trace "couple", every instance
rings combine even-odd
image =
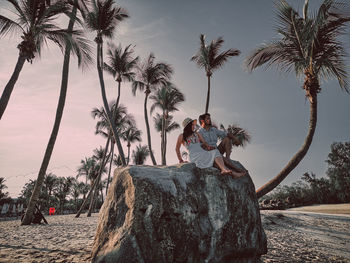
[[[239,145],[239,141],[233,134],[229,134],[214,127],[212,127],[210,115],[208,112],[199,116],[199,119],[201,127],[197,133],[195,130],[197,121],[190,118],[185,119],[182,124],[184,128],[183,133],[179,135],[176,146],[176,153],[180,163],[184,162],[181,156],[180,151],[181,143],[188,149],[190,161],[195,163],[198,168],[207,168],[215,165],[221,170],[221,174],[226,174],[234,176],[236,178],[240,177],[246,174],[246,171],[240,169],[234,166],[233,165],[230,160],[230,156],[232,147],[232,142],[233,140],[235,145]],[[222,138],[222,141],[217,148],[216,145],[218,137]],[[226,155],[225,159],[223,156],[224,152]],[[228,167],[232,168],[234,170],[230,170]]]

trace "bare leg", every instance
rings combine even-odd
[[[232,171],[225,166],[224,162],[222,157],[220,156],[221,157],[216,157],[214,160],[215,165],[221,170],[221,174],[232,174]]]
[[[232,141],[229,137],[225,137],[219,145],[218,147],[217,147],[221,154],[224,155],[225,153],[226,157],[226,158],[230,159],[230,155],[232,150]]]

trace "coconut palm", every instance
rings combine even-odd
[[[136,150],[133,150],[132,155],[133,163],[136,165],[140,165],[144,164],[144,163],[146,159],[149,155],[150,152],[149,151],[148,147],[146,145],[142,146],[141,147],[141,144],[136,147]]]
[[[157,90],[154,94],[150,96],[150,99],[154,101],[149,112],[153,113],[154,109],[158,108],[162,110],[161,139],[161,147],[162,165],[166,165],[166,141],[165,143],[166,135],[166,130],[169,126],[168,120],[169,116],[169,113],[179,110],[177,108],[178,104],[179,104],[185,100],[184,96],[172,83],[167,83],[167,85],[163,86]]]
[[[131,143],[133,143],[137,141],[140,142],[142,141],[141,136],[142,132],[135,127],[137,126],[130,126],[124,131],[123,136],[123,140],[127,142],[128,153],[127,158],[127,165],[129,164],[130,156],[130,151]]]
[[[85,1],[77,0],[74,1],[76,5],[71,12],[67,1],[28,1],[21,1],[20,4],[16,1],[9,1],[14,7],[19,18],[16,25],[13,24],[11,19],[0,16],[0,35],[12,30],[17,27],[20,27],[23,33],[22,37],[23,41],[18,46],[20,53],[16,68],[9,82],[6,86],[0,102],[0,119],[6,107],[17,79],[25,61],[26,60],[31,61],[35,57],[36,53],[40,53],[42,45],[49,39],[58,44],[62,50],[65,49],[64,62],[62,74],[61,90],[53,129],[45,153],[38,176],[33,194],[29,202],[24,219],[22,221],[22,225],[30,224],[33,215],[35,204],[38,200],[39,194],[51,156],[57,136],[63,112],[67,90],[69,63],[71,50],[78,56],[78,65],[86,65],[91,62],[90,52],[90,48],[87,41],[82,37],[82,33],[73,29],[76,18],[77,6],[83,6]],[[70,16],[70,20],[67,30],[63,30],[52,23],[59,13],[64,13]]]
[[[317,13],[311,15],[308,9],[308,0],[305,1],[303,12],[303,17],[284,0],[280,0],[276,5],[278,22],[277,29],[280,38],[259,47],[247,58],[246,62],[247,68],[251,71],[264,64],[268,66],[276,65],[280,70],[287,71],[294,69],[297,76],[305,76],[303,87],[307,98],[310,104],[310,116],[308,133],[302,146],[277,176],[257,190],[257,196],[260,197],[269,192],[282,182],[282,181],[299,163],[305,156],[312,142],[317,122],[317,95],[321,92],[320,84],[320,80],[334,77],[338,79],[340,88],[348,92],[347,72],[344,60],[345,54],[343,43],[339,40],[339,36],[343,34],[346,23],[350,21],[348,5],[341,4],[333,0],[324,0]]]
[[[90,173],[91,181],[90,179],[91,185],[91,186],[86,198],[84,198],[83,202],[75,217],[79,217],[85,207],[86,203],[90,198],[90,205],[88,213],[88,216],[90,216],[93,205],[93,201],[95,200],[96,196],[95,197],[96,188],[100,181],[102,173],[105,173],[106,171],[105,167],[107,162],[106,161],[106,152],[109,146],[110,140],[108,137],[105,148],[101,148],[94,151],[95,155],[89,158],[88,157],[88,161],[92,159],[91,164],[91,168],[82,170],[84,171],[88,170]]]
[[[128,127],[132,126],[132,127],[136,125],[135,119],[132,115],[127,113],[126,107],[122,105],[117,106],[115,102],[110,103],[110,107],[113,111],[113,116],[114,122],[116,126],[119,137],[120,135],[124,140],[124,133]],[[96,125],[96,129],[95,133],[100,134],[104,137],[109,138],[113,141],[112,135],[106,114],[103,107],[99,108],[101,109],[94,108],[91,113],[93,118],[100,118]],[[110,157],[111,155],[108,179],[110,176],[112,164],[112,158],[114,154],[114,143],[111,144]],[[107,184],[106,192],[107,194],[109,184]]]
[[[155,130],[161,133],[161,140],[162,160],[162,165],[166,165],[166,159],[167,133],[168,133],[179,128],[180,128],[180,126],[177,122],[173,121],[172,122],[173,118],[174,117],[168,114],[166,121],[162,114],[156,113],[156,117],[153,117]]]
[[[133,55],[134,51],[130,44],[123,50],[121,43],[117,48],[113,44],[109,44],[108,51],[107,51],[109,63],[110,64],[104,63],[104,69],[112,75],[118,83],[118,94],[116,102],[116,107],[118,107],[120,98],[121,82],[124,81],[132,81],[135,74],[133,70],[136,68],[139,58],[138,56],[134,58]]]
[[[97,44],[97,68],[100,84],[102,98],[105,111],[108,117],[108,122],[111,127],[112,134],[117,145],[118,150],[122,160],[123,165],[126,165],[125,158],[121,143],[114,122],[112,121],[113,117],[107,101],[103,73],[103,38],[113,38],[116,27],[123,20],[128,17],[127,11],[120,7],[114,5],[114,0],[92,0],[92,7],[89,7],[86,13],[85,21],[87,28],[92,31],[96,32],[96,36],[95,41]]]
[[[95,171],[95,178],[96,184],[94,184],[94,188],[91,189],[92,192],[93,190],[93,194],[91,198],[89,209],[86,217],[90,217],[96,201],[98,194],[98,192],[101,181],[102,174],[107,172],[106,165],[108,161],[109,157],[110,156],[106,156],[106,154],[108,150],[110,140],[108,137],[106,147],[104,148],[101,147],[94,150],[94,154],[93,157],[96,161],[97,163]]]
[[[214,71],[224,66],[224,64],[230,57],[237,56],[241,53],[238,49],[229,49],[220,53],[220,49],[224,42],[224,38],[220,37],[215,40],[212,40],[208,47],[205,43],[205,35],[201,34],[200,37],[200,47],[198,51],[190,60],[195,62],[199,68],[204,68],[207,77],[208,83],[207,97],[206,102],[205,113],[207,113],[209,108],[210,92],[210,80],[212,75]]]
[[[89,50],[85,40],[82,36],[82,31],[63,29],[54,24],[56,19],[60,14],[65,14],[68,16],[76,16],[71,11],[71,6],[67,4],[67,1],[59,0],[48,2],[47,1],[27,0],[18,1],[14,0],[6,0],[10,5],[12,9],[13,18],[9,16],[0,15],[0,37],[16,32],[21,32],[21,41],[17,47],[19,50],[19,54],[15,69],[2,94],[0,101],[0,120],[5,111],[16,82],[26,60],[31,63],[38,53],[40,55],[42,47],[49,40],[58,45],[63,50],[66,46],[70,46],[78,56],[80,63],[85,63],[89,61]]]
[[[156,161],[152,150],[151,143],[151,138],[148,117],[147,104],[148,98],[152,90],[156,89],[158,87],[166,85],[170,79],[173,69],[169,64],[161,62],[156,63],[154,54],[150,53],[148,57],[138,68],[136,78],[133,82],[132,87],[132,92],[135,97],[137,90],[144,91],[145,95],[144,106],[144,114],[146,126],[147,135],[149,151],[153,165],[156,165]]]

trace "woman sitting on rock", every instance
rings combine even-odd
[[[223,157],[217,149],[209,151],[204,150],[201,146],[201,142],[204,146],[208,146],[202,136],[198,133],[194,131],[196,126],[196,121],[190,118],[186,118],[182,124],[184,128],[183,133],[179,135],[176,146],[176,153],[180,163],[184,162],[181,156],[180,151],[181,143],[185,146],[189,152],[189,156],[190,162],[195,163],[198,168],[205,168],[212,167],[214,163],[221,171],[221,174],[228,174],[237,177],[244,175],[244,173],[240,173],[232,171],[224,165]]]

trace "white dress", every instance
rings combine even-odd
[[[190,162],[191,162],[195,163],[198,168],[205,168],[212,167],[214,162],[214,159],[221,156],[220,152],[216,149],[209,151],[204,150],[201,146],[200,140],[199,139],[198,134],[194,133],[194,134],[187,138],[186,142],[184,144],[187,149],[188,149]]]

